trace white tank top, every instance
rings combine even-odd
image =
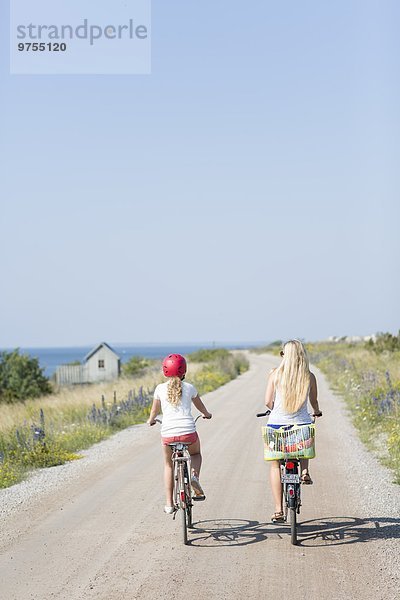
[[[274,402],[273,408],[269,416],[268,424],[278,425],[311,423],[312,419],[307,409],[307,405],[309,397],[309,390],[304,401],[304,402],[296,412],[291,414],[284,411],[282,399],[278,389],[275,389]]]

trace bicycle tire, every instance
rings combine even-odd
[[[186,510],[187,518],[187,527],[191,529],[193,528],[192,513],[192,507],[189,505],[188,505]]]
[[[183,543],[186,545],[188,541],[187,528],[186,502],[183,502],[181,496],[179,499],[179,504],[182,516],[182,535]],[[184,471],[184,466],[180,463],[178,467],[179,496],[183,491],[185,495]]]
[[[296,507],[290,507],[290,517],[291,537],[291,542],[293,545],[297,545],[297,516]]]
[[[183,542],[186,546],[188,542],[187,525],[187,518],[186,511],[185,509],[181,509],[182,517],[182,526]]]
[[[192,508],[191,489],[187,464],[185,464],[184,467],[185,494],[185,501],[187,520],[187,528],[193,528],[192,515]]]

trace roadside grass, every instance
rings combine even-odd
[[[153,368],[140,377],[130,379],[122,378],[113,382],[63,388],[50,395],[13,404],[5,404],[1,406],[2,416],[0,426],[0,488],[8,487],[24,479],[31,469],[56,466],[81,457],[77,452],[103,440],[122,428],[142,422],[146,419],[147,410],[140,406],[135,406],[127,413],[120,414],[117,418],[103,422],[101,418],[95,422],[89,418],[94,405],[98,407],[103,405],[108,411],[116,401],[117,406],[122,399],[126,399],[133,389],[146,388],[150,391],[160,382],[159,369]]]
[[[140,374],[130,377],[121,377],[118,381],[104,383],[61,388],[53,394],[24,402],[1,405],[0,438],[0,489],[14,484],[24,479],[31,469],[60,465],[68,461],[81,458],[78,452],[110,436],[117,431],[145,421],[149,414],[153,390],[163,379],[159,362],[154,362],[152,366],[145,368]],[[187,379],[195,385],[201,395],[220,387],[249,368],[245,355],[216,349],[209,354],[197,357],[197,362],[189,356],[189,365]],[[142,390],[139,400],[132,394],[132,390]]]
[[[201,350],[191,354],[188,358],[196,364],[202,364],[201,368],[198,368],[190,380],[197,389],[200,395],[210,392],[220,387],[244,372],[249,369],[249,363],[245,355],[240,352],[229,352],[227,349],[214,349]]]
[[[354,423],[362,440],[370,450],[374,452],[381,462],[393,471],[395,483],[400,484],[400,351],[384,351],[378,354],[365,344],[331,343],[307,343],[307,349],[311,362],[320,368],[327,377],[333,389],[345,399]]]

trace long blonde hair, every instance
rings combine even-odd
[[[167,398],[169,403],[176,408],[180,404],[182,395],[182,380],[178,377],[171,377],[168,383],[168,394]]]
[[[283,359],[280,365],[275,372],[275,386],[279,391],[282,398],[283,408],[287,413],[291,414],[295,413],[299,409],[306,399],[310,384],[310,376],[309,363],[305,348],[301,342],[295,339],[285,343],[283,349]]]

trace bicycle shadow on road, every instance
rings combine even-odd
[[[400,539],[400,519],[396,518],[376,517],[367,518],[347,517],[326,517],[326,518],[304,521],[299,524],[298,531],[298,545],[304,547],[331,546],[337,545],[369,542],[381,539]]]
[[[200,521],[194,524],[194,527],[190,530],[192,534],[189,544],[193,546],[206,547],[237,546],[243,546],[256,543],[265,540],[267,536],[267,532],[266,528],[260,528],[260,522],[244,519],[217,519],[215,520]]]
[[[369,542],[381,539],[400,539],[400,519],[381,517],[363,519],[355,517],[327,517],[321,519],[317,519],[300,522],[298,528],[298,546],[309,547],[316,547]],[[290,536],[290,528],[289,524],[281,525],[269,523],[261,523],[255,520],[241,519],[218,519],[197,522],[192,529],[189,544],[193,546],[204,547],[231,547],[244,546],[262,542],[268,539],[284,539]]]

